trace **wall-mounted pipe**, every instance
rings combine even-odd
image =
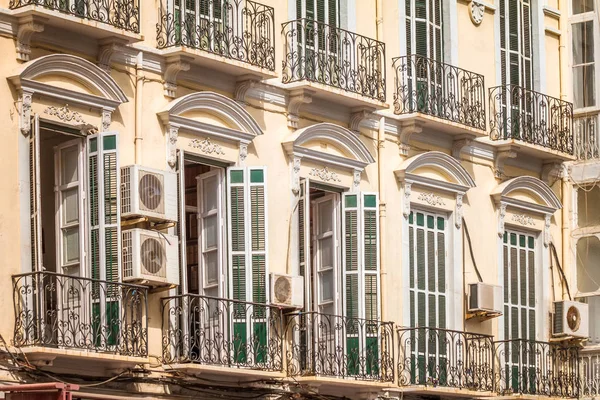
[[[136,74],[135,97],[135,134],[134,138],[135,164],[141,164],[143,159],[142,156],[142,119],[143,97],[143,87],[144,83],[143,66],[143,52],[140,51],[137,56],[136,65]]]

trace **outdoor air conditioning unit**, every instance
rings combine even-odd
[[[572,301],[555,301],[554,306],[553,335],[556,336],[567,336],[579,338],[589,338],[589,319],[588,304]]]
[[[468,312],[474,313],[481,312],[488,314],[502,314],[503,302],[503,294],[501,286],[487,284],[485,283],[479,282],[477,283],[469,284],[468,308]]]
[[[271,295],[270,299],[272,304],[281,307],[298,309],[304,307],[304,278],[300,276],[294,276],[271,273],[271,282],[270,280]]]
[[[177,221],[177,178],[176,173],[167,171],[156,170],[136,165],[132,165],[121,168],[121,216],[125,218],[130,217],[146,217],[152,220],[165,221]]]
[[[179,284],[179,278],[178,237],[154,231],[136,228],[122,231],[122,261],[123,281],[139,283],[150,286],[170,286]]]

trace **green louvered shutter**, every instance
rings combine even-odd
[[[342,210],[343,226],[343,262],[345,317],[346,349],[346,356],[348,360],[348,375],[354,375],[360,373],[361,351],[361,344],[359,341],[363,336],[363,332],[359,332],[363,327],[358,318],[362,316],[360,308],[363,303],[360,298],[359,278],[360,270],[360,251],[359,247],[361,243],[359,238],[360,210],[360,194],[354,193],[344,193],[342,202],[343,206]]]
[[[89,253],[91,278],[110,282],[120,282],[121,243],[120,225],[120,173],[118,153],[118,134],[114,132],[103,132],[88,136],[87,141],[88,165],[88,196],[90,236],[90,246]],[[102,288],[97,285],[93,285],[93,297],[95,302],[92,306],[93,327],[97,346],[106,345],[116,345],[119,339],[119,300],[120,295],[118,286],[109,284]]]
[[[366,374],[376,376],[379,372],[379,328],[378,330],[380,316],[379,311],[379,305],[380,301],[379,294],[379,242],[378,235],[379,231],[378,202],[378,195],[375,193],[362,193],[361,209],[362,219],[362,233],[361,237],[362,243],[363,277],[364,317],[367,321],[365,325],[365,350]]]

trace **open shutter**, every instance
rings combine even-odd
[[[29,139],[30,189],[30,209],[31,253],[31,271],[43,271],[43,258],[42,241],[41,214],[40,165],[40,143],[39,118],[36,113],[32,118],[32,126]]]
[[[345,316],[349,318],[357,318],[362,316],[359,310],[360,299],[359,286],[359,260],[360,256],[359,247],[359,205],[360,195],[355,193],[343,193],[343,259]]]
[[[364,271],[364,290],[365,318],[369,320],[379,320],[379,251],[378,240],[379,229],[378,206],[378,197],[376,193],[363,193],[361,205],[362,223],[362,251]]]
[[[310,204],[309,183],[309,179],[302,179],[300,183],[300,192],[298,206],[298,234],[299,242],[298,246],[299,250],[299,275],[304,278],[304,311],[307,312],[311,310],[311,294],[312,296],[311,273],[310,234]]]
[[[185,197],[185,172],[184,165],[185,163],[183,151],[177,150],[177,180],[178,220],[176,229],[179,240],[179,273],[180,279],[179,294],[186,294],[188,291],[188,281],[186,243],[186,220]]]
[[[120,266],[121,246],[120,223],[120,175],[118,155],[118,134],[114,132],[102,132],[88,136],[87,142],[88,162],[88,195],[90,238],[89,258],[92,278],[105,280],[109,282],[120,282]],[[94,334],[96,338],[96,345],[116,345],[119,337],[118,302],[120,294],[116,285],[107,284],[101,288],[96,284],[93,295],[95,302],[92,306]]]

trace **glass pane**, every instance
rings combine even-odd
[[[61,184],[65,184],[78,181],[78,146],[72,146],[62,150],[61,153],[62,174],[61,179]]]
[[[331,315],[335,314],[334,313],[334,305],[332,304],[334,303],[323,306],[321,306],[320,309],[321,313]]]
[[[63,224],[67,225],[68,224],[77,223],[79,215],[78,204],[78,188],[73,188],[62,192],[62,204]]]
[[[594,9],[594,0],[572,0],[572,13],[574,14],[578,14],[593,11]]]
[[[572,37],[573,53],[573,59],[574,65],[593,62],[594,60],[594,43],[593,20],[580,23],[576,23],[572,25],[573,29]]]
[[[204,254],[205,284],[206,285],[214,285],[218,283],[218,251],[212,251]]]
[[[332,231],[333,227],[332,226],[332,219],[333,205],[332,201],[327,201],[325,202],[319,203],[318,208],[319,206],[319,234],[323,234],[323,233]]]
[[[204,249],[211,249],[217,247],[218,235],[218,215],[213,215],[204,219],[204,229],[203,233],[205,246]]]
[[[79,230],[78,226],[73,228],[65,229],[63,231],[63,260],[65,264],[76,262],[79,260]]]
[[[329,301],[333,300],[333,270],[330,270],[319,273],[320,278],[321,282],[321,301]]]
[[[328,237],[320,240],[320,262],[319,269],[329,268],[333,266],[333,237]]]
[[[594,64],[590,64],[573,68],[574,92],[574,107],[577,108],[595,106],[595,81]]]
[[[217,209],[218,189],[218,185],[217,176],[212,177],[207,179],[204,179],[203,184],[203,207],[204,212],[206,212]]]

